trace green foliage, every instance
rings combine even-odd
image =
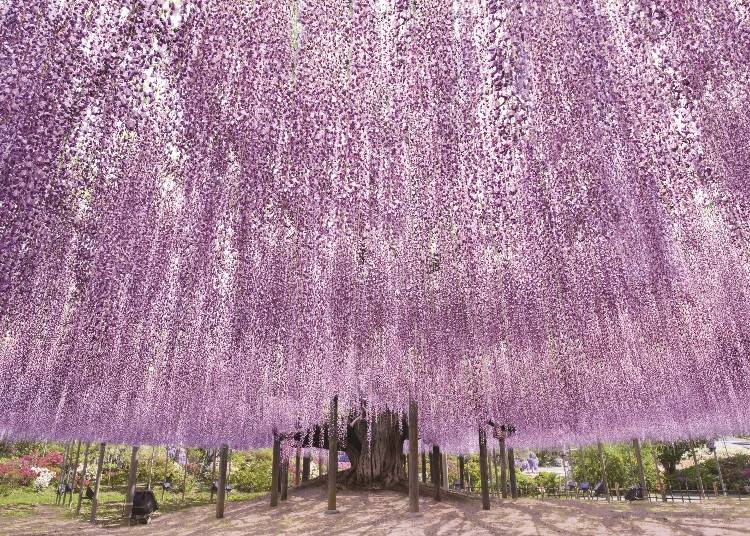
[[[608,482],[612,488],[617,482],[622,489],[638,483],[639,479],[636,457],[632,445],[626,444],[604,446]],[[592,486],[601,479],[601,466],[597,447],[583,447],[572,453],[573,471],[574,478],[577,482],[588,481]],[[647,486],[654,490],[657,483],[657,472],[654,464],[652,451],[650,446],[644,445],[641,450]]]
[[[263,492],[269,491],[271,487],[272,469],[272,453],[271,449],[261,449],[251,451],[233,452],[231,456],[231,471],[229,475],[229,482],[237,489],[241,491]]]
[[[549,491],[557,489],[562,483],[563,479],[558,475],[554,473],[544,472],[540,472],[536,477],[535,481],[538,486],[543,486],[545,490]]]
[[[681,441],[670,443],[656,443],[656,452],[659,462],[664,468],[667,475],[671,475],[676,471],[676,467],[691,450],[691,443],[686,441]],[[693,442],[696,449],[700,448],[705,445],[705,442]]]
[[[10,458],[33,454],[40,453],[44,450],[45,444],[38,442],[21,441],[17,442],[0,442],[0,457],[6,457]],[[59,448],[60,452],[65,449]]]
[[[735,491],[739,488],[743,489],[750,481],[748,474],[750,467],[750,454],[736,454],[726,458],[719,459],[723,478],[728,490]],[[697,485],[697,479],[695,467],[691,466],[684,469],[676,470],[670,478],[670,483],[675,490],[686,486],[694,490]],[[713,490],[713,484],[716,483],[719,490],[721,490],[716,463],[713,457],[699,464],[704,489]],[[683,480],[687,478],[687,483]]]
[[[528,488],[533,487],[537,484],[536,477],[534,476],[527,475],[516,469],[515,474],[516,472],[516,482],[518,487],[524,487]]]
[[[561,457],[560,452],[555,450],[543,450],[536,452],[540,467],[547,467],[558,466],[560,465],[558,461]]]
[[[139,483],[147,483],[151,473],[152,487],[156,488],[166,478],[171,482],[173,491],[178,492],[182,491],[184,480],[187,493],[195,489],[199,489],[202,482],[207,486],[210,481],[210,473],[206,473],[205,466],[206,451],[199,449],[187,449],[187,475],[185,475],[185,467],[167,457],[165,448],[157,448],[154,453],[153,463],[151,465],[151,448],[144,448],[139,450],[137,471]],[[123,483],[127,481],[128,465],[122,467],[122,476],[118,480],[123,479]]]

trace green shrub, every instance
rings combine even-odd
[[[750,466],[750,454],[736,454],[719,460],[723,477],[727,490],[736,491],[739,487],[744,488],[749,482],[747,471]],[[711,458],[699,463],[704,489],[711,491],[715,482],[719,490],[721,490],[715,459]],[[670,481],[673,488],[681,488],[686,486],[685,479],[687,479],[687,487],[694,489],[697,485],[697,479],[695,466],[675,471]]]
[[[536,477],[536,484],[545,488],[549,493],[549,491],[558,489],[563,479],[558,475],[554,473],[544,472],[540,472]]]
[[[233,452],[231,458],[231,471],[229,475],[229,481],[234,487],[240,491],[252,491],[256,492],[269,491],[271,487],[272,469],[272,453],[271,449],[260,449],[251,451]]]
[[[615,444],[604,447],[608,482],[613,489],[617,482],[622,490],[639,482],[636,458],[632,445],[628,444]],[[601,466],[597,447],[583,447],[572,453],[573,475],[577,482],[587,481],[593,485],[601,479]],[[650,489],[654,489],[658,480],[651,447],[643,445],[641,451],[647,485]]]

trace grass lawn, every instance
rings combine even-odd
[[[31,487],[19,487],[12,489],[10,493],[4,496],[0,496],[0,518],[17,517],[24,517],[32,515],[36,506],[42,506],[55,505],[56,497],[55,489],[51,487],[41,492],[35,492]],[[154,492],[159,506],[159,513],[166,513],[176,511],[187,507],[210,504],[210,491],[206,490],[187,492],[183,501],[181,493],[165,492],[162,500],[162,490],[157,488]],[[97,519],[106,523],[118,524],[122,518],[124,508],[125,486],[102,488],[100,492],[100,501]],[[227,501],[238,501],[252,499],[266,492],[242,492],[234,490],[227,494]],[[78,497],[77,493],[73,498],[71,507],[60,507],[60,511],[70,518],[74,518]],[[88,519],[91,509],[91,501],[83,498],[80,519]]]

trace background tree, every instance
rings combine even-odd
[[[619,483],[622,488],[638,483],[637,463],[631,444],[616,444],[605,446],[604,449],[607,465],[608,482],[614,487],[614,483]],[[571,460],[573,465],[573,477],[577,482],[588,481],[593,485],[601,479],[601,466],[596,446],[580,448],[572,452]],[[643,445],[642,450],[642,455],[647,486],[653,489],[657,482],[655,466],[649,445]]]
[[[688,453],[689,455],[691,448],[691,442],[684,441],[669,443],[657,443],[656,448],[657,458],[664,468],[666,475],[671,476],[675,473],[677,466]],[[705,441],[694,443],[696,449],[702,448],[705,444]]]

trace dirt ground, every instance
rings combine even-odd
[[[449,500],[438,503],[427,497],[421,498],[421,514],[407,514],[407,496],[393,492],[362,493],[341,490],[338,499],[338,514],[325,514],[326,502],[323,488],[290,491],[289,500],[274,509],[269,508],[267,498],[227,504],[225,519],[216,520],[212,506],[195,507],[155,517],[151,525],[111,527],[95,526],[66,517],[56,507],[39,507],[26,517],[0,517],[0,534],[9,536],[74,535],[106,535],[110,534],[202,536],[207,535],[266,535],[285,534],[323,536],[334,535],[487,535],[491,534],[520,535],[574,534],[579,535],[643,534],[648,535],[750,535],[750,500],[718,499],[699,504],[623,503],[529,499],[494,501],[490,512],[481,511],[479,500]]]

